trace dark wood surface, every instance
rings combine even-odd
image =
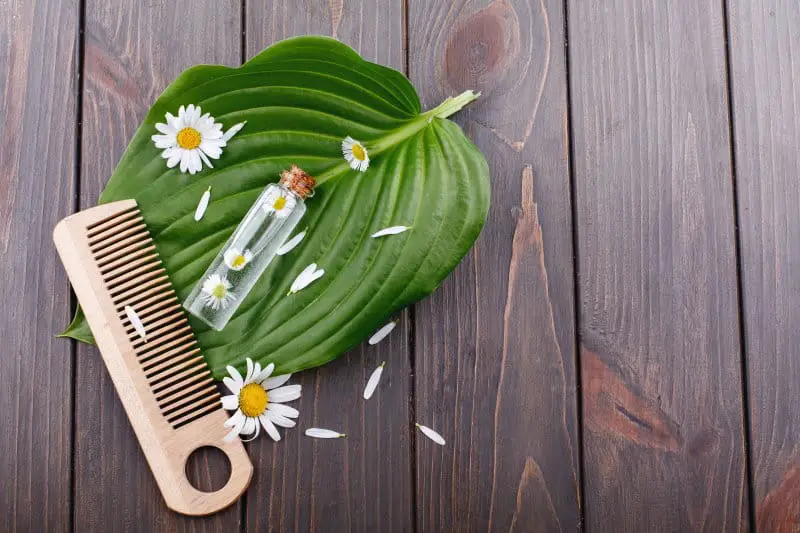
[[[713,1],[643,3],[627,0],[602,3],[570,1],[570,35],[581,36],[570,43],[573,152],[580,303],[579,307],[584,433],[585,514],[587,530],[601,530],[607,523],[622,531],[737,531],[748,528],[748,482],[743,425],[741,358],[738,314],[736,246],[722,5]]]
[[[758,3],[736,0],[731,2],[729,11],[734,139],[738,194],[744,328],[747,352],[753,493],[758,531],[792,532],[800,529],[800,347],[800,168],[800,32],[800,4],[793,2],[768,2]]]
[[[575,530],[580,524],[575,358],[574,289],[567,127],[567,105],[562,2],[443,2],[414,0],[410,1],[409,63],[411,79],[420,91],[424,108],[469,88],[482,91],[482,99],[456,119],[488,158],[492,180],[492,202],[486,227],[473,250],[438,291],[415,307],[415,419],[440,430],[450,441],[443,449],[425,439],[417,440],[417,523],[420,531],[460,532],[556,530]]]
[[[378,0],[219,0],[128,2],[120,0],[0,0],[0,292],[2,296],[0,374],[7,380],[0,393],[0,531],[157,531],[392,532],[575,531],[618,532],[729,531],[796,532],[800,527],[800,197],[800,6],[790,1],[711,0],[666,2],[555,0]],[[149,105],[180,71],[196,63],[238,64],[280,38],[307,33],[334,35],[373,60],[407,72],[426,107],[468,87],[482,91],[482,99],[455,118],[490,161],[493,202],[484,232],[475,247],[435,294],[398,316],[399,326],[386,341],[354,350],[328,366],[296,376],[305,389],[299,405],[303,422],[347,431],[347,439],[316,442],[291,429],[277,445],[264,437],[248,445],[257,473],[243,500],[217,516],[191,520],[166,510],[96,349],[53,337],[67,322],[74,303],[49,235],[57,219],[94,202]],[[224,478],[223,462],[211,456],[192,464],[193,475],[206,487]],[[354,394],[381,361],[388,361],[381,388],[369,403]],[[436,428],[448,442],[440,448],[414,430],[414,421]]]

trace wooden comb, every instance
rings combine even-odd
[[[135,200],[124,200],[84,210],[62,220],[54,229],[54,242],[124,407],[168,507],[186,515],[206,515],[219,511],[237,500],[248,486],[253,472],[252,464],[240,440],[224,443],[223,438],[229,430],[223,426],[228,418],[221,406],[219,393],[160,259]],[[216,447],[227,455],[231,466],[231,476],[226,485],[216,492],[202,492],[192,486],[186,476],[186,461],[193,451],[204,446]],[[131,306],[142,321],[146,335],[141,339],[125,313],[125,306]]]

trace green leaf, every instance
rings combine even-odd
[[[309,227],[305,240],[288,255],[276,257],[224,330],[220,333],[189,317],[203,352],[217,380],[223,376],[228,363],[242,367],[247,356],[265,365],[273,361],[281,374],[321,365],[361,342],[403,307],[431,293],[471,247],[485,222],[489,199],[488,166],[479,151],[447,117],[477,97],[471,90],[422,115],[418,95],[406,78],[397,71],[365,61],[349,47],[326,37],[302,37],[278,42],[241,67],[197,66],[186,71],[160,96],[135,135],[100,199],[100,203],[136,198],[180,299],[185,298],[264,187],[278,181],[280,171],[295,163],[317,178],[318,188],[299,227]],[[198,104],[226,128],[247,120],[246,126],[230,141],[214,167],[193,176],[168,168],[150,138],[168,111],[176,115],[179,105]],[[365,144],[372,162],[365,174],[350,169],[341,154],[341,140],[349,135]],[[325,276],[307,288],[287,297],[288,288],[300,271],[313,261],[326,270]],[[213,197],[204,218],[198,223],[192,217],[199,198],[210,185]],[[413,227],[403,234],[374,239],[369,235],[393,224]],[[64,334],[87,341],[82,316]]]
[[[65,330],[55,336],[62,338],[72,338],[88,344],[95,344],[95,340],[83,313],[82,309],[79,306],[72,321]]]

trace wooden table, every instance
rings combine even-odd
[[[70,531],[478,532],[495,531],[686,532],[797,532],[800,524],[800,22],[797,0],[604,0],[380,0],[0,0],[0,302],[0,377],[0,531]],[[483,91],[483,98],[456,118],[485,153],[491,167],[493,196],[487,225],[473,250],[436,293],[405,312],[398,332],[376,348],[355,350],[323,368],[297,376],[305,391],[299,405],[303,419],[348,431],[346,440],[314,441],[291,429],[278,445],[264,437],[248,445],[257,473],[246,498],[221,514],[205,519],[184,518],[165,509],[96,349],[53,337],[67,323],[75,305],[49,235],[57,219],[94,203],[143,115],[162,89],[185,68],[196,63],[239,64],[276,40],[308,32],[334,35],[371,59],[407,72],[427,107],[467,88]],[[370,403],[353,394],[380,361],[388,361],[384,384]],[[437,428],[449,442],[440,448],[413,430],[414,420]],[[220,476],[220,462],[210,458],[191,467],[204,482]]]

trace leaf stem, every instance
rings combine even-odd
[[[481,94],[468,89],[456,97],[449,97],[436,107],[420,115],[402,126],[367,144],[368,151],[372,157],[404,141],[426,127],[435,118],[445,119],[457,112],[465,106],[478,98]],[[346,161],[342,161],[315,177],[318,186],[345,171],[350,167]]]
[[[437,107],[426,112],[421,116],[429,117],[433,116],[439,118],[447,118],[463,108],[468,104],[476,100],[480,96],[480,92],[475,92],[471,90],[468,90],[455,97],[449,97],[438,106]]]

